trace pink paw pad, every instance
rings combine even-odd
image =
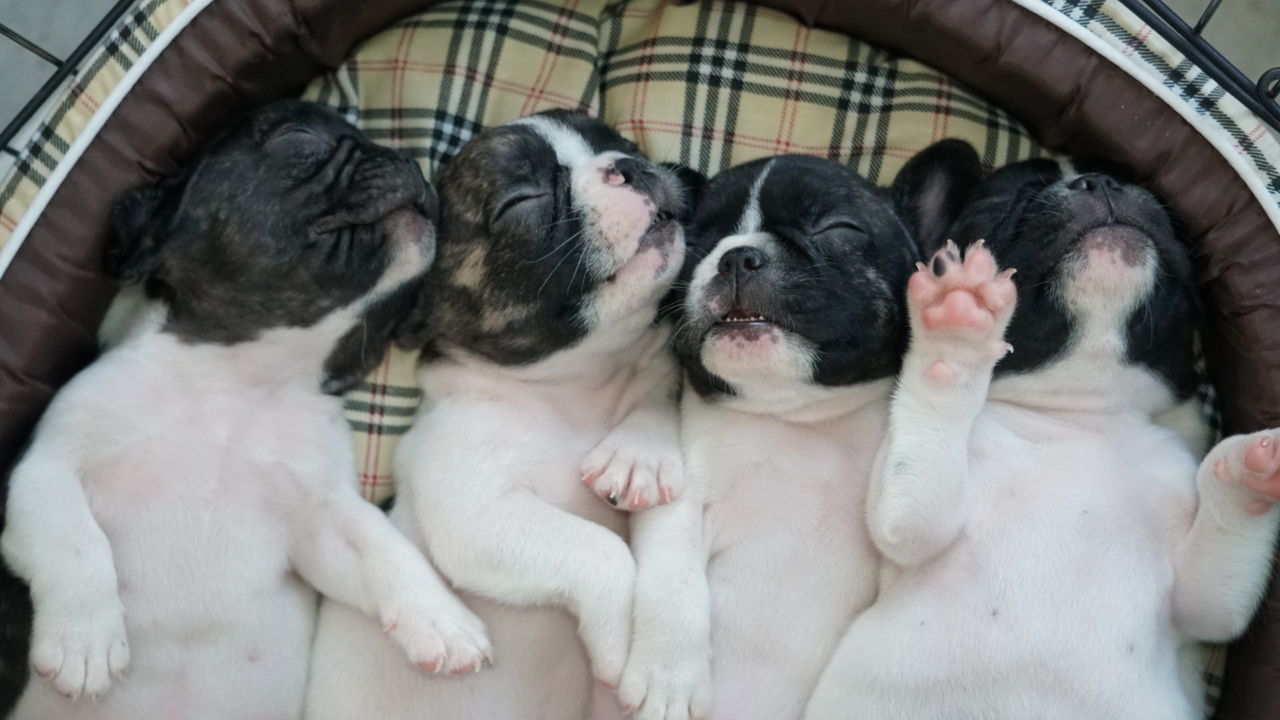
[[[1016,299],[1016,289],[1011,279],[1014,270],[999,271],[995,259],[980,240],[969,247],[962,260],[960,250],[952,241],[934,255],[927,265],[920,263],[908,283],[908,300],[921,310],[920,318],[926,330],[951,330],[972,331],[980,334],[989,331],[995,323],[997,316],[1009,312]]]
[[[1275,501],[1280,501],[1280,449],[1272,436],[1268,434],[1250,440],[1243,455],[1242,462],[1244,471],[1242,478],[1244,486],[1260,495],[1250,500],[1244,509],[1251,514],[1262,514],[1268,511]]]
[[[1255,473],[1267,473],[1275,470],[1276,444],[1270,436],[1263,436],[1252,441],[1244,454],[1244,463],[1246,468]]]
[[[438,671],[442,665],[442,661],[436,658],[435,660],[423,661],[416,663],[419,668],[425,672],[430,673],[434,673]]]
[[[935,385],[944,387],[952,384],[955,380],[957,375],[955,370],[950,364],[943,360],[937,360],[929,366],[925,373],[928,380]]]

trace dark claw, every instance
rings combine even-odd
[[[607,501],[612,505],[616,507],[618,504],[618,497],[612,493],[607,496]]]

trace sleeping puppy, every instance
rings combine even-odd
[[[479,659],[490,651],[483,626],[451,593],[417,550],[357,491],[350,438],[338,394],[379,362],[394,319],[411,301],[434,254],[435,198],[413,162],[371,143],[330,110],[291,100],[259,110],[234,127],[181,176],[122,196],[113,210],[117,237],[107,254],[106,270],[120,280],[145,284],[148,308],[117,345],[71,381],[50,405],[11,481],[2,551],[7,562],[30,586],[35,612],[30,658],[34,673],[13,717],[21,719],[298,718],[301,712],[317,597],[310,586],[383,622],[399,651],[416,663],[443,655]]]
[[[1199,687],[1189,693],[1179,675],[1179,653],[1196,641],[1228,641],[1244,630],[1264,591],[1279,514],[1271,505],[1280,492],[1277,430],[1227,438],[1198,465],[1184,439],[1152,419],[1189,399],[1196,381],[1191,357],[1196,303],[1190,258],[1160,204],[1147,191],[1104,174],[1065,173],[1055,162],[1040,160],[1011,165],[982,181],[950,230],[953,239],[910,279],[908,294],[912,338],[893,403],[888,436],[874,476],[868,508],[869,531],[887,561],[877,602],[852,623],[805,716],[811,720],[1093,718],[1169,720],[1201,717]],[[978,162],[968,145],[947,143],[952,167]],[[967,187],[938,166],[939,200]]]
[[[618,508],[637,508],[678,496],[681,477],[676,408],[677,367],[667,348],[668,330],[655,322],[658,304],[682,265],[681,190],[675,173],[650,162],[632,144],[594,118],[555,110],[488,130],[475,138],[447,165],[441,178],[443,219],[439,258],[426,291],[420,380],[426,401],[396,455],[399,496],[391,517],[421,546],[492,630],[499,663],[478,677],[427,680],[405,668],[372,622],[332,603],[322,609],[307,716],[342,719],[366,716],[452,720],[578,719],[620,714],[614,695],[591,681],[616,686],[625,661],[630,629],[634,566],[625,538],[628,517]],[[597,491],[612,499],[617,508],[596,498]]]
[[[687,488],[678,501],[632,516],[632,542],[638,566],[633,645],[620,696],[644,720],[710,718],[780,720],[798,718],[843,628],[875,595],[877,561],[861,517],[869,474],[887,421],[890,390],[907,334],[902,298],[917,250],[889,195],[837,163],[812,157],[785,156],[748,163],[720,174],[710,183],[690,231],[691,255],[673,343],[687,374],[681,421]],[[894,189],[901,198],[913,198],[919,190],[903,184]]]

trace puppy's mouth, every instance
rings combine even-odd
[[[754,334],[778,327],[777,323],[769,317],[758,311],[742,307],[734,307],[713,323],[712,329],[718,332]]]

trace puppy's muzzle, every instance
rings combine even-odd
[[[312,234],[321,234],[347,227],[372,225],[401,210],[410,210],[430,221],[436,217],[438,201],[415,162],[395,151],[349,138],[342,138],[329,162],[317,175],[317,182],[323,185],[323,193],[332,200],[331,210],[316,220],[311,227]]]

